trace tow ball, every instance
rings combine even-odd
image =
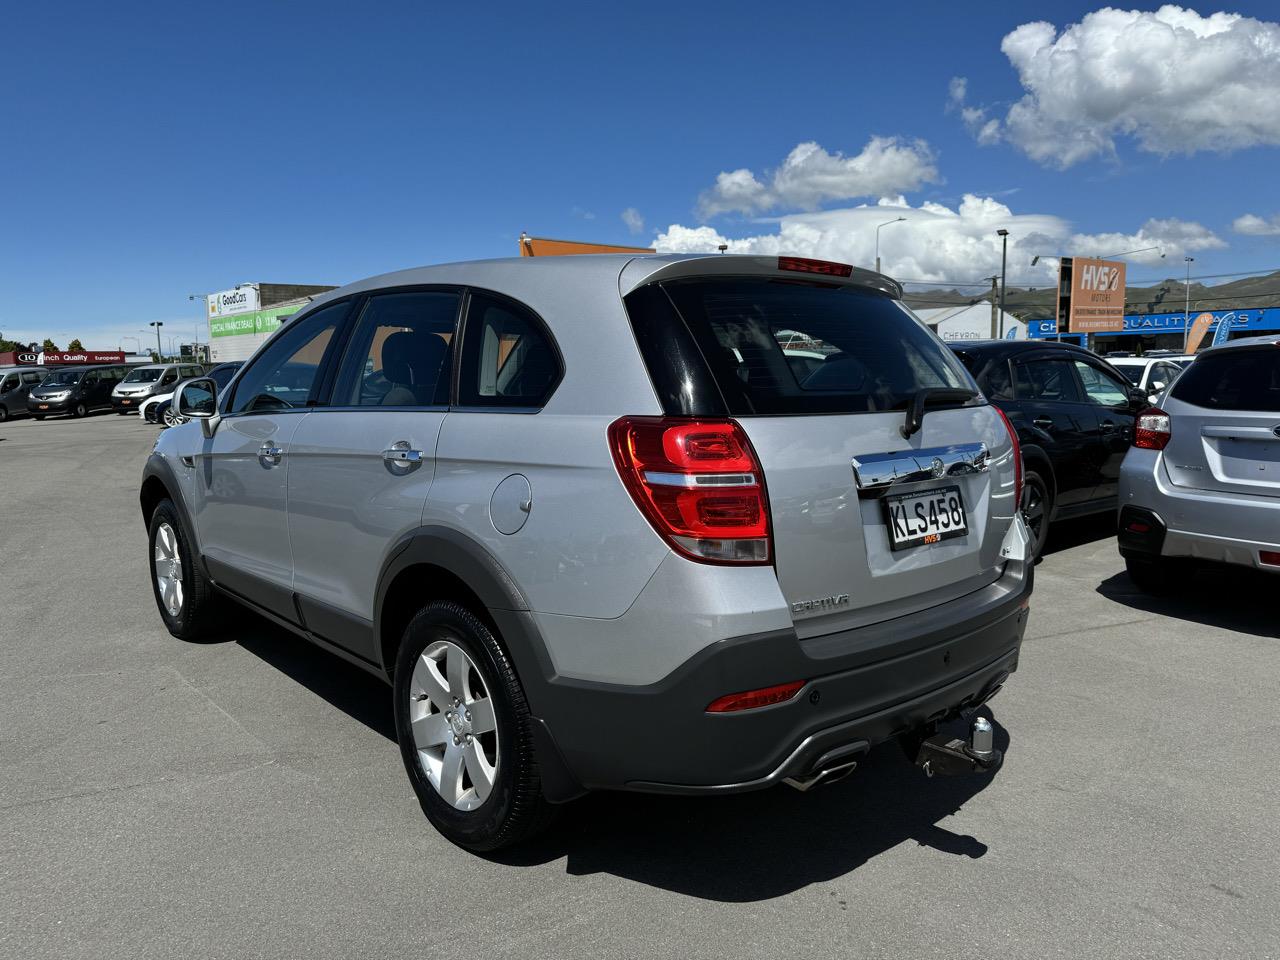
[[[914,761],[929,777],[959,775],[973,773],[992,773],[1002,764],[1003,752],[994,748],[992,723],[984,717],[976,717],[972,724],[968,741],[949,733],[938,733],[921,740]]]

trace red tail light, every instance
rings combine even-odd
[[[1171,438],[1171,421],[1169,415],[1157,407],[1151,407],[1139,413],[1135,419],[1133,446],[1145,449],[1164,450]]]
[[[1259,559],[1262,564],[1273,566],[1280,566],[1280,552],[1272,551],[1259,551]]]
[[[1005,413],[997,406],[996,408],[1006,428],[1012,444],[1012,453],[1015,465],[1015,504],[1020,506],[1021,502],[1024,481],[1023,474],[1023,463],[1019,439],[1015,429]]]
[[[851,277],[853,266],[837,262],[790,256],[779,256],[778,261],[778,269],[782,270],[843,277]]]
[[[617,469],[630,494],[656,531],[682,555],[704,562],[731,564],[765,564],[771,561],[768,509],[760,464],[743,430],[735,421],[624,416],[609,427],[609,440]]]
[[[717,699],[707,706],[706,712],[732,712],[757,708],[784,702],[792,699],[804,685],[805,681],[795,681],[765,688],[727,695]]]

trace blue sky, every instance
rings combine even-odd
[[[888,267],[937,279],[974,279],[999,266],[989,227],[1004,217],[1014,224],[1019,272],[1033,253],[1106,252],[1107,242],[1159,240],[1167,258],[1130,266],[1130,281],[1183,273],[1183,252],[1196,256],[1195,274],[1280,267],[1276,166],[1280,64],[1248,47],[1250,38],[1272,36],[1275,4],[1236,3],[1224,9],[1257,19],[1203,42],[1185,31],[1153,35],[1140,23],[1089,21],[1089,42],[1121,38],[1110,79],[1078,102],[1061,102],[1061,79],[1036,80],[1035,67],[1063,45],[1017,68],[1001,40],[1034,19],[1062,31],[1085,21],[1097,4],[796,4],[686,3],[676,5],[401,4],[35,5],[9,9],[1,98],[6,136],[1,154],[0,333],[22,339],[80,336],[88,347],[110,347],[156,318],[193,333],[202,314],[185,296],[247,281],[341,283],[409,265],[515,254],[517,234],[692,246],[714,234],[754,250],[799,243],[869,265],[874,195],[850,196],[867,172],[845,165],[878,136],[904,155],[907,168],[872,181],[890,185],[887,215],[910,221],[882,232]],[[800,168],[803,189],[769,179],[798,144],[819,143],[821,169]],[[737,209],[714,192],[718,174],[746,169],[762,190]],[[1061,165],[1101,128],[1101,147]],[[1032,116],[1009,117],[1010,105],[1032,94]],[[1244,86],[1223,106],[1224,70]],[[968,193],[965,230],[937,211],[959,211]],[[620,215],[637,210],[645,227],[633,234]],[[1093,60],[1065,65],[1087,76]],[[1023,50],[1039,35],[1018,33]],[[1133,102],[1116,114],[1116,94]]]

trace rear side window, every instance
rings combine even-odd
[[[351,338],[332,403],[339,406],[373,406],[410,407],[448,406],[451,353],[460,295],[447,291],[421,291],[378,295],[368,300]]]
[[[705,359],[728,413],[736,415],[817,414],[902,410],[919,390],[931,388],[972,388],[970,378],[948,348],[894,300],[873,291],[840,285],[762,278],[672,280],[660,285]],[[627,303],[639,341],[652,370],[657,352],[645,347],[651,339],[647,327],[664,325],[662,302],[652,294],[628,296]],[[654,374],[655,382],[663,392],[662,381],[673,378]]]
[[[470,297],[467,312],[459,388],[459,403],[464,406],[501,406],[534,407],[543,405],[559,378],[560,368],[557,354],[542,326],[528,310],[511,302],[474,291]]]
[[[1022,361],[1015,365],[1016,389],[1017,399],[1050,402],[1082,402],[1083,398],[1070,361],[1056,359]]]
[[[1262,348],[1233,348],[1199,358],[1177,378],[1172,390],[1172,397],[1183,402],[1210,409],[1267,412],[1280,412],[1280,346],[1269,346]]]

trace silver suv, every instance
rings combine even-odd
[[[804,789],[849,771],[874,744],[897,739],[927,774],[991,771],[1001,760],[989,718],[974,713],[1016,669],[1032,583],[1027,531],[1019,516],[1020,455],[1013,432],[946,347],[904,307],[894,281],[847,265],[785,257],[580,256],[451,264],[376,277],[326,294],[264,344],[220,395],[207,377],[184,384],[176,401],[190,422],[159,436],[140,488],[157,606],[170,633],[185,640],[219,630],[216,605],[230,597],[393,684],[395,722],[408,775],[429,820],[455,843],[491,850],[530,835],[558,804],[595,788],[710,795],[787,783]]]
[[[1179,584],[1191,560],[1224,562],[1280,573],[1280,335],[1238,340],[1203,352],[1176,381],[1159,408],[1148,409],[1137,417],[1133,444],[1121,466],[1118,541],[1132,580],[1145,591],[1163,592]]]

